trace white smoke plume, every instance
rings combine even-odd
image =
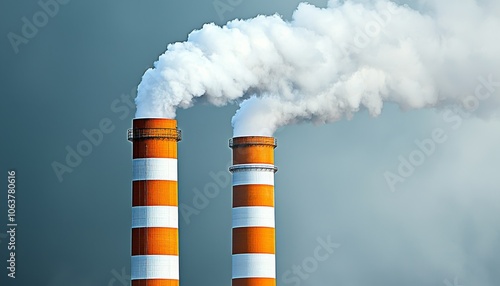
[[[232,119],[235,136],[252,135],[271,136],[276,129],[288,124],[306,121],[325,123],[349,117],[363,108],[375,117],[380,114],[385,102],[394,102],[404,109],[413,109],[470,103],[472,98],[489,99],[480,109],[494,110],[500,103],[496,88],[500,88],[500,39],[497,34],[500,27],[500,2],[494,0],[434,1],[420,0],[413,8],[385,0],[363,1],[345,1],[331,0],[325,9],[301,3],[288,23],[279,16],[260,16],[247,20],[234,20],[221,27],[209,23],[190,34],[186,42],[171,44],[151,69],[147,70],[138,88],[136,117],[175,117],[176,109],[191,107],[199,97],[217,106],[241,101],[240,109]]]

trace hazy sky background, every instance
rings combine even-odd
[[[185,40],[188,33],[208,22],[222,24],[231,19],[278,13],[287,19],[300,1],[243,1],[220,18],[211,1],[192,0],[188,1],[69,1],[25,44],[21,44],[17,55],[6,37],[10,31],[21,35],[22,17],[32,18],[41,9],[37,2],[8,1],[0,2],[0,77],[2,96],[0,107],[1,136],[0,167],[5,180],[9,169],[17,170],[18,259],[16,280],[6,279],[6,263],[6,182],[0,194],[0,229],[1,285],[81,286],[94,285],[122,285],[120,273],[130,274],[131,174],[131,145],[125,138],[135,110],[120,100],[130,99],[144,72],[172,42]],[[475,286],[500,286],[500,181],[500,121],[461,117],[452,121],[443,119],[444,110],[400,111],[396,106],[388,106],[376,120],[361,111],[351,120],[323,126],[303,125],[286,127],[277,131],[276,165],[280,168],[276,178],[277,252],[277,285],[296,285],[284,279],[285,273],[314,254],[318,238],[330,238],[341,245],[299,285],[392,286],[452,285]],[[227,166],[230,160],[228,141],[232,134],[230,120],[237,106],[220,108],[200,105],[178,112],[178,123],[184,134],[179,146],[179,164],[180,204],[194,208],[195,189],[202,190],[216,178],[228,178]],[[180,215],[181,257],[181,285],[231,285],[231,218],[230,185],[221,183],[219,194],[187,221]],[[67,145],[74,149],[85,137],[81,131],[98,128],[100,121],[107,118],[112,121],[114,128],[77,166],[59,180],[52,167],[53,162],[65,163]],[[407,158],[418,148],[415,143],[432,137],[438,127],[446,137],[415,171],[392,191],[383,175],[387,170],[397,174],[401,156]],[[309,2],[325,7],[327,0]],[[484,77],[495,71],[484,71]],[[499,70],[493,76],[500,80]]]

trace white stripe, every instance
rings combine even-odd
[[[232,278],[276,278],[275,261],[275,254],[236,254],[232,256]]]
[[[275,216],[273,207],[237,207],[232,210],[232,228],[245,227],[268,227],[275,228]]]
[[[143,158],[139,159],[133,159],[133,181],[144,180],[162,180],[177,181],[177,159],[167,158]]]
[[[274,172],[267,170],[260,170],[250,169],[248,170],[240,170],[236,172],[233,172],[232,181],[233,186],[242,185],[256,184],[269,185],[274,185]]]
[[[179,256],[159,255],[141,255],[137,256],[131,256],[131,280],[148,279],[168,279],[179,280]]]
[[[178,207],[170,206],[142,206],[138,207],[132,207],[132,228],[153,227],[178,228]]]

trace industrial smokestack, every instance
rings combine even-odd
[[[177,172],[177,142],[181,140],[181,134],[177,127],[176,119],[158,119],[133,119],[133,129],[128,131],[128,138],[133,144],[133,175],[132,198],[132,231],[131,274],[132,286],[170,286],[179,285],[179,255],[178,228],[178,195]]]
[[[233,175],[232,244],[232,286],[265,286],[276,285],[275,232],[274,193],[274,173],[278,170],[274,165],[274,149],[277,145],[276,139],[271,137],[251,136],[247,137],[236,137],[230,140],[229,145],[233,150],[233,164],[229,169]]]

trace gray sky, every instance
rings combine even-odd
[[[230,11],[218,15],[212,1],[83,1],[69,0],[25,43],[19,44],[17,54],[7,36],[10,32],[22,35],[23,17],[30,19],[43,9],[35,2],[4,1],[0,3],[0,77],[2,89],[0,120],[2,128],[1,170],[5,177],[10,169],[17,170],[17,256],[17,278],[7,280],[5,268],[0,276],[0,285],[82,286],[87,285],[123,285],[122,270],[129,275],[130,259],[131,176],[131,145],[125,138],[135,110],[127,104],[144,72],[172,42],[185,40],[188,33],[207,22],[224,23],[231,19],[278,13],[287,19],[300,1],[243,1]],[[281,128],[277,133],[276,165],[277,259],[277,285],[363,285],[406,286],[438,285],[489,286],[500,285],[500,202],[500,150],[499,119],[484,120],[464,115],[451,115],[445,110],[402,111],[390,104],[376,120],[362,111],[351,120],[320,126],[305,124]],[[237,106],[217,107],[198,105],[193,108],[179,111],[177,118],[184,137],[179,146],[180,205],[194,207],[195,192],[214,182],[220,186],[220,193],[194,215],[180,218],[182,285],[229,285],[231,280],[231,217],[230,186],[219,180],[226,178],[230,152],[228,141],[232,133],[230,120]],[[71,171],[58,178],[52,167],[53,162],[64,163],[68,147],[75,149],[85,138],[82,132],[98,128],[102,120],[111,121],[113,128]],[[293,266],[309,261],[322,238],[341,245],[327,258],[302,277],[293,273]],[[434,134],[439,134],[434,150],[404,176],[398,171],[401,157],[407,160],[420,149],[414,141],[427,142]],[[390,172],[403,178],[392,189],[383,175]],[[6,238],[0,234],[0,256],[5,267],[7,254]],[[6,204],[1,203],[2,233],[6,230]],[[0,201],[5,202],[7,190],[4,186]],[[309,1],[324,7],[327,1]]]

